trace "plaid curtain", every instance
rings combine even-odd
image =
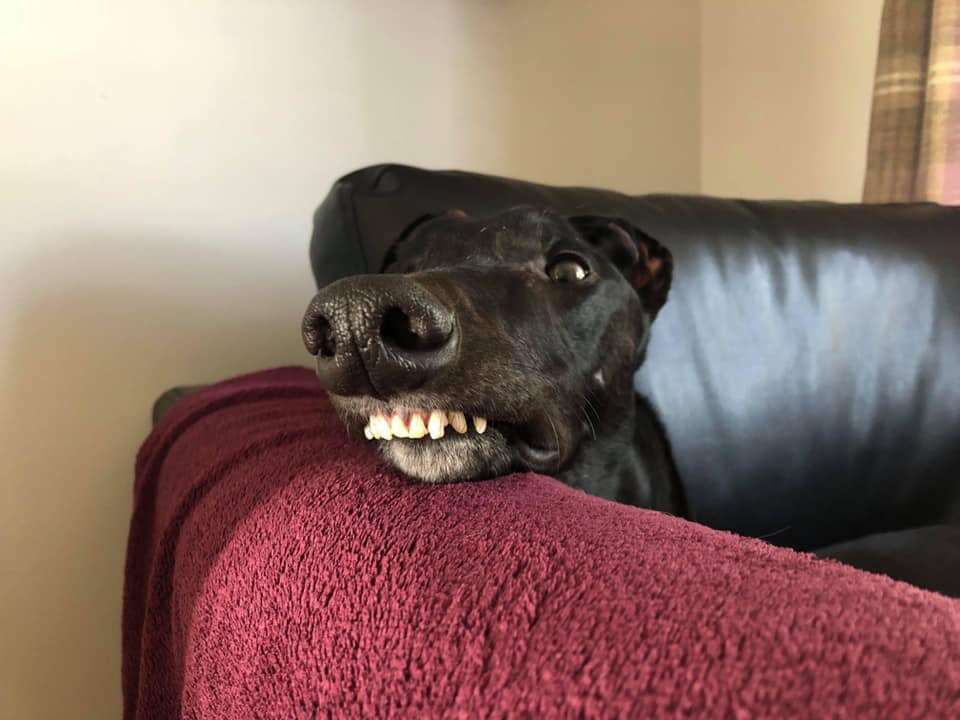
[[[926,200],[949,204],[960,204],[960,0],[884,0],[870,129],[864,196],[864,202],[888,202]]]

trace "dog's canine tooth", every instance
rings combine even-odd
[[[449,414],[449,423],[458,433],[465,434],[468,430],[467,422],[464,413],[457,411],[451,411]]]
[[[363,429],[364,434],[367,440],[375,439],[370,425],[366,425]]]
[[[409,423],[409,437],[416,439],[423,438],[427,433],[427,428],[423,421],[423,417],[418,413],[413,413]]]
[[[483,434],[487,427],[487,419],[483,417],[479,416],[474,416],[473,420],[476,431],[479,434]]]
[[[443,437],[445,433],[444,429],[448,421],[446,413],[440,410],[431,410],[428,421],[428,428],[429,434],[432,439],[438,439]]]
[[[409,432],[403,417],[400,413],[394,413],[390,419],[390,430],[393,436],[401,438],[405,438],[409,437]]]

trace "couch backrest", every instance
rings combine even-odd
[[[650,398],[664,419],[698,521],[804,550],[868,533],[960,519],[960,209],[924,204],[866,206],[792,202],[760,202],[663,195],[632,197],[606,190],[552,187],[470,173],[429,171],[395,165],[366,168],[340,179],[316,213],[310,259],[319,285],[349,274],[379,271],[386,250],[408,225],[425,215],[456,207],[478,215],[521,204],[549,207],[565,214],[609,214],[627,218],[670,248],[676,260],[670,300],[656,322],[646,364],[637,375],[636,386]]]

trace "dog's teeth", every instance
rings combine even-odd
[[[377,415],[375,419],[379,437],[384,440],[392,440],[392,434],[389,421],[383,415]]]
[[[468,416],[459,411],[431,410],[429,415],[425,412],[414,411],[409,414],[409,420],[405,421],[403,414],[395,413],[388,415],[377,414],[369,416],[369,423],[362,429],[367,440],[375,439],[390,440],[394,438],[403,438],[420,439],[428,436],[433,439],[439,439],[445,436],[445,428],[448,424],[459,434],[466,434],[469,429]],[[483,434],[488,426],[488,420],[481,416],[469,416],[478,435]]]
[[[401,438],[405,438],[409,437],[409,434],[407,426],[401,414],[394,414],[390,420],[390,430],[393,436]]]
[[[423,438],[427,433],[427,428],[424,423],[423,418],[418,412],[412,415],[409,425],[409,437],[416,439]]]
[[[465,434],[468,429],[466,418],[462,412],[456,411],[451,411],[449,414],[449,423],[458,433]]]
[[[429,414],[428,425],[429,436],[433,439],[443,438],[445,431],[444,429],[447,423],[447,417],[445,412],[438,410],[434,410]]]

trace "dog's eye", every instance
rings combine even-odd
[[[589,274],[590,270],[584,261],[577,257],[569,255],[563,255],[551,262],[546,269],[547,273],[551,280],[559,282],[575,282],[584,280]]]

